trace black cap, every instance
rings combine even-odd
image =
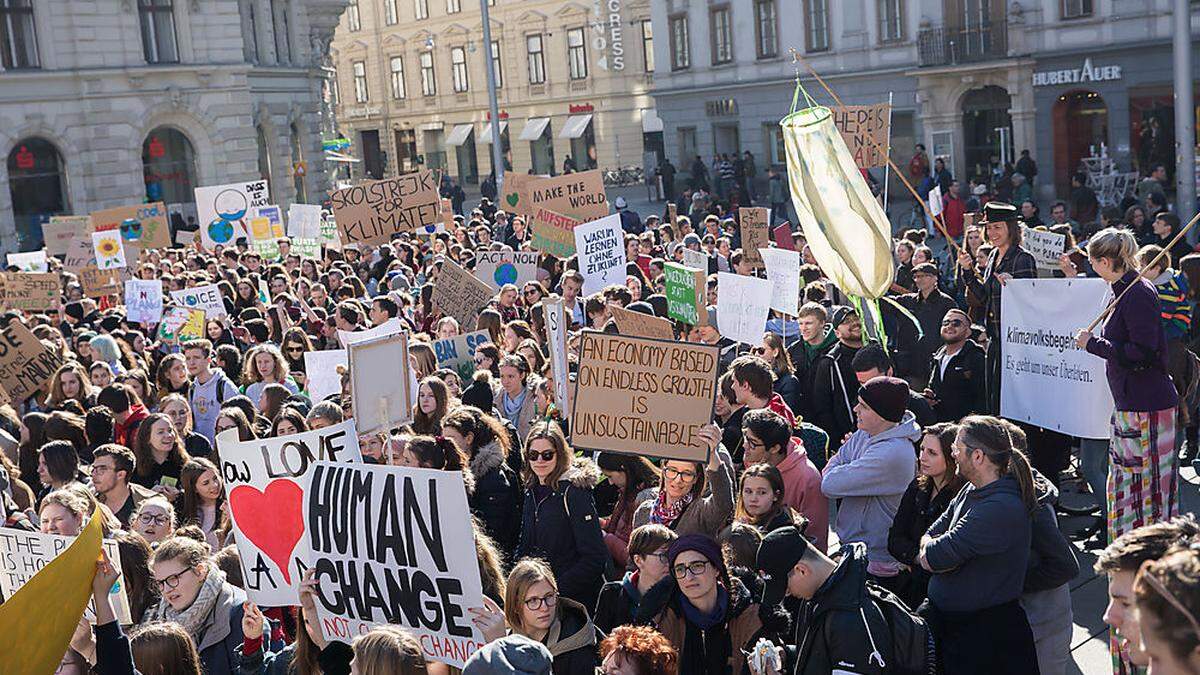
[[[924,263],[921,263],[913,267],[912,272],[913,275],[920,274],[926,274],[940,277],[940,271],[936,264],[928,262]]]
[[[756,567],[764,581],[764,589],[761,604],[765,606],[776,606],[782,601],[787,591],[788,576],[795,565],[804,555],[810,545],[800,529],[794,526],[789,526],[775,529],[765,537],[759,547],[756,558]]]
[[[1016,206],[1004,202],[996,201],[991,201],[984,205],[982,212],[983,216],[981,224],[985,224],[993,222],[1007,222],[1019,220],[1019,212]]]
[[[839,305],[832,308],[830,312],[830,323],[835,329],[849,318],[853,316],[857,316],[854,309],[848,306]]]

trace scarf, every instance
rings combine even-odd
[[[670,527],[680,516],[693,500],[693,495],[690,491],[679,501],[667,504],[667,490],[661,489],[657,497],[649,519],[651,523],[664,525]]]
[[[680,594],[680,604],[686,620],[703,630],[707,630],[717,625],[723,621],[729,604],[729,595],[723,586],[717,585],[717,600],[712,612],[706,614],[694,606],[685,595]]]
[[[506,419],[516,424],[519,413],[528,394],[529,390],[527,388],[522,390],[521,394],[515,399],[509,397],[506,391],[502,397],[502,401],[503,413]]]
[[[181,624],[197,645],[201,643],[203,630],[207,629],[206,622],[216,603],[225,582],[225,575],[213,564],[209,564],[209,570],[195,599],[190,606],[182,610],[175,610],[163,597],[155,607],[149,610],[145,621],[169,621]]]

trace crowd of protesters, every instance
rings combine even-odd
[[[957,259],[938,261],[919,230],[897,240],[895,300],[906,312],[886,312],[884,343],[818,267],[800,232],[794,235],[805,261],[798,317],[772,316],[759,344],[737,344],[716,330],[717,270],[753,275],[742,250],[732,196],[756,173],[751,157],[713,160],[714,197],[691,201],[674,223],[621,210],[629,259],[626,282],[585,297],[577,260],[541,254],[535,281],[503,285],[470,326],[442,314],[431,292],[447,259],[472,269],[477,250],[531,249],[526,220],[485,201],[434,238],[400,234],[383,246],[327,248],[319,260],[299,257],[282,239],[280,260],[265,260],[243,243],[206,252],[195,245],[144,251],[130,272],[172,290],[217,283],[228,317],[207,320],[203,339],[160,340],[155,327],[129,322],[116,297],[86,298],[78,279],[50,259],[63,284],[61,311],[3,313],[0,323],[22,322],[64,363],[35,396],[0,407],[0,425],[13,449],[0,455],[0,512],[7,527],[76,536],[99,504],[105,536],[118,542],[133,624],[119,626],[108,596],[117,574],[108,559],[97,564],[94,619],[82,621],[61,664],[60,673],[439,673],[450,667],[425,659],[419,641],[395,625],[376,628],[347,644],[323,639],[308,576],[296,607],[259,607],[248,601],[223,487],[216,433],[235,428],[241,440],[284,436],[336,424],[354,415],[347,390],[313,401],[305,353],[341,348],[339,334],[399,320],[408,333],[418,391],[411,425],[359,439],[365,461],[461,472],[467,489],[485,599],[470,615],[486,640],[463,673],[901,673],[1065,673],[1070,655],[1072,582],[1080,567],[1056,520],[1057,494],[1073,441],[998,418],[1001,296],[1007,281],[1037,274],[1021,233],[1037,214],[997,200],[976,205],[981,218],[950,233],[965,243]],[[1124,673],[1149,665],[1156,674],[1200,671],[1200,525],[1177,516],[1179,441],[1194,451],[1197,418],[1187,379],[1200,258],[1168,245],[1180,221],[1149,198],[1110,227],[1069,234],[1058,275],[1099,275],[1121,299],[1099,335],[1080,331],[1078,344],[1105,360],[1115,404],[1111,444],[1080,447],[1081,465],[1108,525],[1097,570],[1108,574],[1114,667]],[[543,301],[555,295],[566,303],[572,366],[578,329],[616,332],[611,306],[665,317],[663,262],[680,260],[686,247],[709,259],[707,326],[674,325],[678,339],[718,345],[722,357],[712,423],[700,431],[706,462],[576,451],[552,383]],[[437,362],[432,342],[479,329],[490,334],[474,351],[475,372],[468,380]],[[950,181],[944,167],[923,167],[921,177]],[[708,180],[708,169],[698,158],[690,173]],[[1090,237],[1081,253],[1071,234]],[[951,180],[945,198],[961,199]]]

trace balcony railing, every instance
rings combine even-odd
[[[941,26],[923,29],[918,33],[918,45],[920,66],[940,66],[983,61],[1005,57],[1007,53],[1007,35],[1006,24],[989,22],[979,26],[961,29]]]

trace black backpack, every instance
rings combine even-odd
[[[937,656],[933,633],[925,619],[911,611],[894,593],[872,582],[866,582],[866,595],[884,619],[889,629],[892,651],[890,658],[877,652],[872,638],[873,660],[878,656],[878,664],[886,672],[898,675],[935,675],[937,671]],[[870,629],[864,614],[863,620],[870,638]]]

